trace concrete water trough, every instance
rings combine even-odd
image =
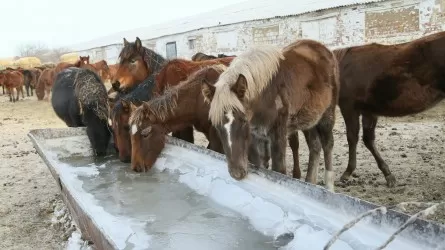
[[[357,216],[378,206],[362,200],[341,194],[332,193],[321,187],[302,182],[268,170],[251,168],[246,179],[238,181],[231,178],[227,170],[225,156],[195,145],[168,136],[168,143],[151,171],[144,173],[134,173],[128,164],[122,163],[113,155],[98,159],[91,156],[92,151],[84,128],[31,130],[29,135],[37,151],[47,165],[61,190],[62,196],[84,238],[93,242],[96,249],[256,249],[322,249],[335,233]],[[386,213],[376,213],[366,218],[340,236],[330,249],[344,250],[355,249],[375,249],[385,242],[410,216],[389,209]],[[417,219],[391,242],[385,249],[406,250],[423,249],[445,249],[445,227],[422,219]]]

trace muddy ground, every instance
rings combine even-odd
[[[49,102],[37,101],[35,97],[28,97],[16,103],[10,103],[8,98],[0,93],[0,210],[0,249],[62,249],[69,235],[53,221],[55,205],[60,203],[60,198],[56,184],[46,166],[36,152],[27,136],[29,129],[66,127],[64,123],[56,117]],[[384,205],[391,205],[406,201],[429,201],[436,202],[445,200],[445,102],[432,109],[419,115],[400,118],[380,118],[376,133],[377,146],[398,181],[396,188],[387,188],[385,180],[377,166],[373,157],[360,140],[358,148],[356,177],[352,178],[347,184],[337,183],[336,191]],[[337,122],[335,126],[334,163],[337,181],[347,166],[348,150],[343,119],[337,111]],[[300,163],[305,178],[308,152],[304,137],[300,133]],[[429,218],[445,224],[445,214],[443,210]],[[197,144],[206,145],[206,141],[201,134],[196,134]],[[319,182],[323,180],[323,159],[320,160]],[[291,163],[290,149],[287,149],[287,164]],[[291,167],[287,172],[291,174]]]

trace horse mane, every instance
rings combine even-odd
[[[181,82],[177,85],[168,88],[164,91],[163,95],[156,97],[147,102],[145,102],[133,112],[129,120],[129,125],[136,124],[140,125],[147,116],[148,113],[153,115],[162,122],[164,122],[169,114],[174,114],[174,110],[177,108],[177,104],[180,91],[186,88],[194,88],[197,84],[201,85],[206,76],[206,72],[210,67],[219,73],[223,72],[228,68],[223,64],[215,64],[213,65],[208,65],[197,71],[192,73],[186,80]]]
[[[93,110],[93,111],[99,118],[99,119],[107,121],[108,120],[109,112],[108,107],[109,109],[108,95],[106,94],[106,90],[99,77],[96,73],[88,70],[79,68],[76,73],[74,79],[74,92],[78,99],[79,103],[80,110],[80,114],[83,114],[83,108],[87,107]]]
[[[235,109],[241,112],[245,112],[244,108],[242,104],[235,94],[231,91],[231,87],[235,84],[241,74],[244,76],[247,82],[246,99],[251,100],[259,96],[264,89],[269,85],[272,79],[278,71],[280,60],[284,59],[281,49],[271,45],[262,45],[258,46],[254,46],[238,56],[234,58],[227,70],[220,75],[219,79],[215,84],[216,89],[210,106],[209,117],[214,125],[222,124],[223,118],[226,111]]]

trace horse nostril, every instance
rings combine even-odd
[[[119,90],[120,86],[120,82],[118,81],[114,81],[116,82],[112,83],[112,88],[117,91]]]

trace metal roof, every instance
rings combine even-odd
[[[186,32],[199,29],[231,24],[248,21],[302,14],[315,11],[345,6],[375,2],[380,2],[384,0],[250,0],[193,16],[179,19],[156,25],[115,33],[110,35],[72,46],[73,51],[79,51],[114,44],[121,44],[124,36],[130,41],[134,40],[136,36],[143,40],[152,39],[164,36]]]

